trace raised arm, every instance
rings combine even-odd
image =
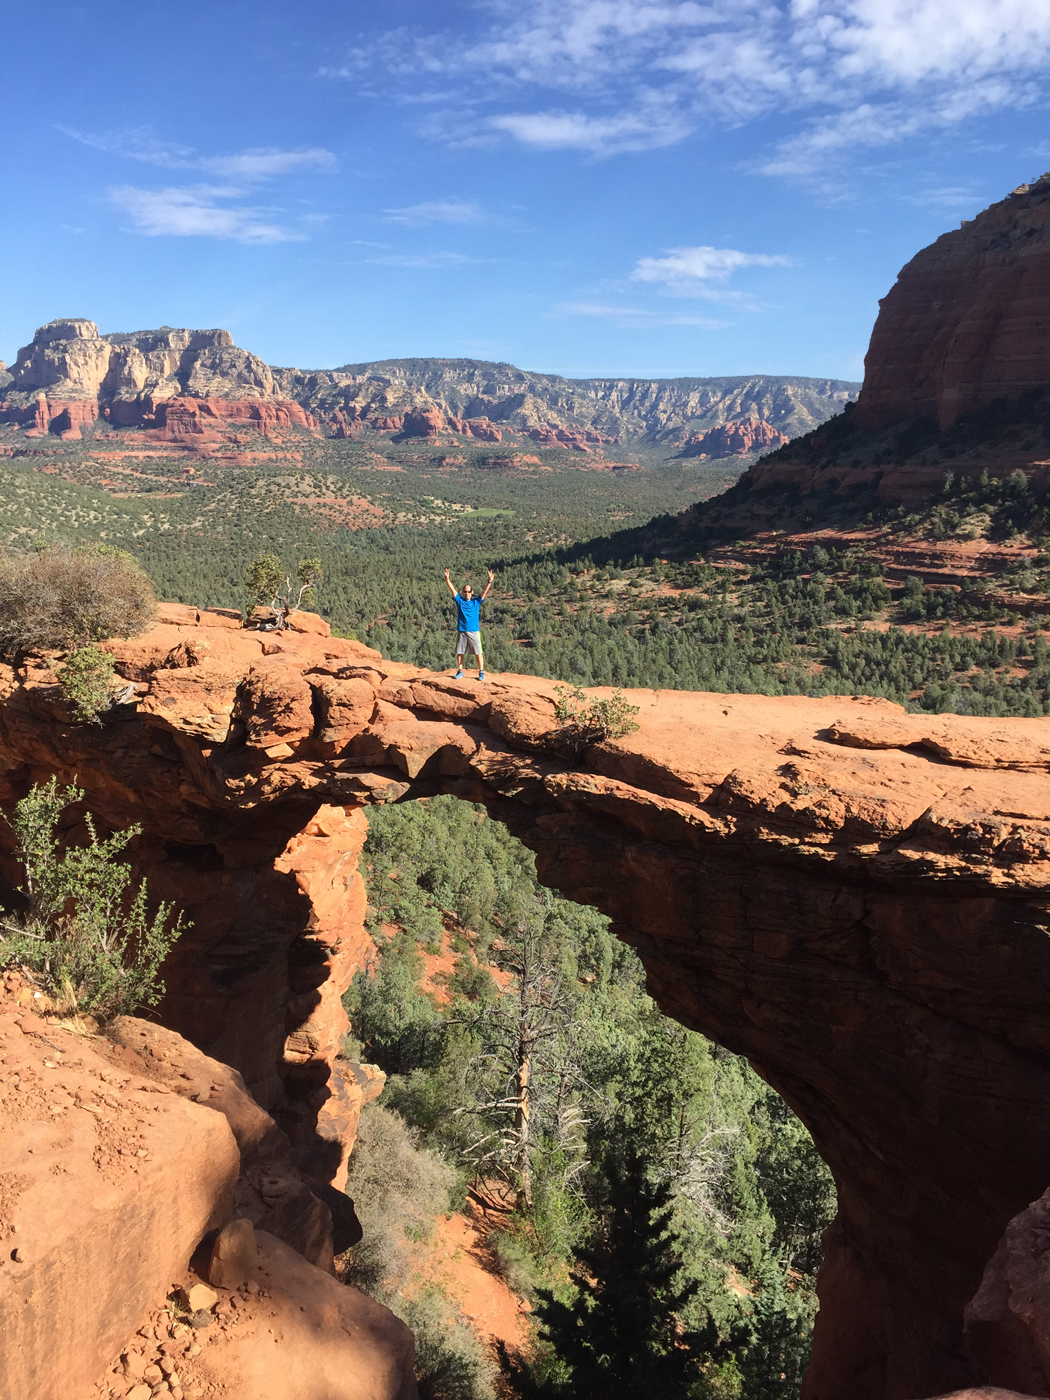
[[[447,567],[444,571],[444,577],[446,584],[453,596],[457,596],[457,591],[450,578],[450,571]]]
[[[486,598],[493,584],[495,575],[493,571],[489,568],[488,573],[488,581],[481,595],[482,601]]]

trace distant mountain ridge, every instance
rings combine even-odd
[[[306,372],[273,368],[274,380],[288,396],[320,416],[335,409],[382,402],[391,414],[433,404],[451,418],[480,418],[522,429],[550,426],[593,431],[613,440],[640,439],[672,447],[727,422],[753,417],[792,437],[808,432],[838,412],[858,394],[857,382],[794,376],[755,375],[675,378],[605,377],[578,379],[524,370],[507,363],[475,360],[406,358],[345,365],[330,371]]]
[[[455,433],[491,440],[502,430],[586,444],[630,441],[673,452],[730,423],[766,424],[785,439],[806,433],[836,414],[858,393],[858,383],[829,379],[765,375],[664,379],[617,377],[579,379],[522,370],[510,364],[469,359],[412,358],[363,362],[325,371],[275,367],[235,345],[229,331],[172,328],[101,335],[94,321],[66,317],[41,327],[7,372],[0,369],[0,419],[38,433],[57,432],[77,437],[100,416],[116,427],[162,427],[169,417],[196,413],[194,403],[206,404],[210,417],[268,421],[276,405],[299,406],[284,420],[339,436],[418,429],[424,436],[439,431],[438,422]]]

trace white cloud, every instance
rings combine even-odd
[[[289,150],[268,147],[249,149],[233,155],[201,158],[196,162],[198,167],[209,172],[252,183],[301,171],[331,173],[337,169],[337,159],[331,151],[318,147]]]
[[[231,182],[223,185],[198,184],[149,190],[126,184],[110,188],[108,201],[129,216],[131,231],[148,236],[199,236],[259,244],[304,240],[305,233],[267,221],[265,210],[230,202],[247,198],[254,187],[299,172],[331,173],[338,167],[334,154],[323,147],[288,149],[258,147],[227,155],[203,156],[189,146],[162,142],[149,127],[129,128],[114,132],[93,133],[60,126],[63,133],[91,148],[168,169],[198,170]],[[326,221],[328,215],[313,213],[302,216],[300,222],[315,228]]]
[[[386,222],[415,226],[432,223],[461,224],[476,224],[486,221],[485,211],[477,203],[453,196],[399,208],[388,208],[383,211]]]
[[[59,124],[56,128],[70,138],[93,149],[168,168],[186,169],[192,166],[195,152],[192,147],[162,142],[149,127],[126,128],[117,131],[93,133]]]
[[[699,296],[720,300],[725,300],[738,295],[711,288],[710,283],[724,283],[734,272],[747,267],[790,266],[793,260],[784,255],[752,254],[733,249],[720,249],[708,246],[668,248],[662,257],[647,256],[640,259],[630,275],[632,281],[664,284],[673,294]]]
[[[521,143],[545,150],[574,149],[605,155],[650,149],[677,143],[691,129],[681,116],[666,112],[643,112],[604,117],[591,117],[578,112],[513,113],[491,118],[491,128],[510,134]]]
[[[170,169],[196,169],[248,183],[259,183],[275,177],[300,171],[333,172],[338,166],[333,153],[325,148],[313,147],[288,150],[272,147],[258,147],[227,155],[202,156],[193,147],[161,141],[150,127],[127,128],[111,132],[93,133],[59,125],[59,130],[73,139],[94,149]]]
[[[1009,94],[1001,79],[988,79],[963,89],[943,92],[938,100],[916,105],[907,101],[875,103],[864,102],[849,110],[814,120],[802,133],[780,143],[774,154],[759,165],[761,173],[784,176],[809,176],[824,170],[834,170],[836,159],[846,152],[860,148],[882,148],[928,131],[949,129],[967,118],[990,113],[1009,104]],[[1029,98],[1016,91],[1012,96],[1016,105],[1025,105]]]
[[[954,85],[996,74],[1022,74],[1042,71],[1050,48],[1050,9],[1045,0],[822,0],[796,0],[797,23],[793,37],[797,46],[827,60],[840,78],[867,78],[890,87],[911,87],[933,80],[949,80]]]
[[[639,0],[530,0],[523,4],[504,3],[498,7],[505,17],[492,35],[468,47],[463,55],[464,62],[499,70],[521,82],[572,88],[598,87],[607,76],[646,66],[681,34],[707,27],[718,6],[694,3],[649,3]]]
[[[789,114],[809,127],[783,144],[760,168],[773,175],[822,176],[852,148],[890,145],[932,130],[948,129],[978,115],[1022,107],[1045,95],[1050,57],[1050,0],[703,0],[487,0],[488,29],[468,39],[401,29],[386,36],[368,52],[394,91],[418,92],[420,75],[439,76],[444,91],[454,79],[460,93],[460,127],[450,116],[428,128],[440,138],[467,145],[462,133],[472,122],[476,132],[500,133],[541,150],[575,149],[595,154],[643,150],[681,140],[706,123],[736,124],[772,114]],[[361,78],[364,55],[358,54],[328,75]],[[558,91],[573,94],[571,111],[550,99]]]
[[[132,231],[148,236],[200,236],[256,244],[262,244],[303,240],[303,234],[263,221],[257,209],[222,203],[244,194],[238,187],[198,186],[147,190],[131,186],[115,187],[109,191],[109,201],[128,215]]]
[[[710,329],[726,329],[731,323],[710,318],[679,314],[663,314],[640,308],[611,306],[587,303],[566,303],[555,307],[555,314],[596,318],[626,329],[644,329],[674,326],[695,326]]]
[[[432,253],[405,254],[393,253],[371,257],[365,260],[372,264],[395,267],[428,269],[456,267],[491,260],[476,258],[454,252],[436,252]]]

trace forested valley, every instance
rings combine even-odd
[[[447,796],[373,811],[365,860],[374,956],[346,997],[355,1039],[347,1053],[376,1063],[390,1076],[381,1101],[366,1110],[348,1184],[367,1234],[354,1254],[348,1277],[401,1312],[417,1332],[426,1394],[481,1400],[503,1381],[451,1299],[413,1274],[409,1242],[432,1227],[437,1214],[466,1207],[482,1220],[498,1271],[545,1322],[530,1366],[509,1375],[513,1394],[571,1397],[603,1379],[595,1337],[557,1314],[580,1304],[582,1278],[601,1282],[597,1302],[582,1309],[588,1320],[607,1312],[606,1326],[635,1318],[639,1335],[625,1338],[615,1381],[634,1365],[647,1377],[639,1394],[772,1400],[796,1396],[809,1351],[821,1233],[834,1211],[834,1185],[802,1125],[744,1061],[662,1015],[647,994],[639,958],[609,932],[605,917],[539,887],[532,855],[481,809]],[[625,1198],[644,1240],[632,1251],[616,1250],[615,1217]]]

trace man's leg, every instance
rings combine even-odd
[[[486,679],[484,665],[483,652],[480,646],[477,652],[479,679]]]
[[[463,637],[460,633],[457,643],[457,655],[456,659],[457,665],[457,670],[454,678],[458,679],[463,677],[463,670],[464,652],[459,649],[463,644]]]

